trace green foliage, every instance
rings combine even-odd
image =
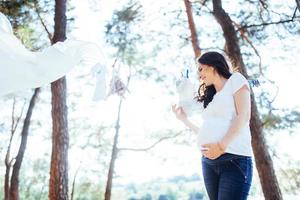
[[[19,37],[22,42],[24,46],[30,49],[34,49],[35,46],[38,39],[33,37],[34,33],[34,30],[31,28],[30,28],[27,26],[20,25],[16,31],[15,31],[17,36]]]
[[[74,196],[74,200],[90,200],[97,199],[101,200],[104,195],[104,192],[100,189],[98,184],[94,183],[93,183],[89,180],[81,180],[79,184],[77,185],[76,186],[75,194]]]
[[[0,12],[4,13],[7,17],[8,16],[14,29],[18,29],[18,27],[22,25],[27,24],[33,19],[32,16],[32,12],[31,14],[30,7],[37,1],[35,0],[30,0],[26,1],[20,0],[10,0],[8,1],[0,1]]]
[[[280,130],[287,129],[291,130],[296,125],[300,122],[300,112],[297,108],[293,109],[280,108],[275,108],[272,103],[274,103],[268,99],[271,99],[270,94],[266,91],[262,91],[261,95],[257,98],[258,107],[260,108],[260,113],[263,124],[263,128],[268,131],[273,130]]]
[[[189,199],[187,200],[203,200],[204,198],[204,194],[199,192],[191,192],[189,195]]]
[[[24,162],[23,160],[20,176],[20,185],[19,189],[20,193],[20,199],[32,200],[41,199],[47,199],[48,193],[48,182],[49,174],[44,172],[50,171],[49,170],[49,163],[42,159],[31,160],[26,157],[25,156]]]
[[[45,31],[45,28],[42,26],[41,21],[42,19],[44,24],[49,29],[50,33],[53,27],[49,25],[45,19],[45,16],[53,15],[54,11],[53,10],[54,5],[53,1],[47,0],[31,0],[27,1],[17,0],[13,0],[9,1],[0,1],[0,12],[4,13],[7,16],[11,23],[16,36],[20,39],[27,48],[33,50],[37,50],[49,44],[50,42]]]
[[[120,48],[120,51],[124,51],[127,47],[127,43],[132,43],[137,40],[139,39],[139,35],[129,35],[130,32],[133,27],[132,26],[134,25],[142,19],[141,15],[139,9],[140,11],[141,6],[139,4],[130,2],[129,5],[128,5],[121,10],[118,10],[113,13],[112,19],[110,23],[106,25],[106,34],[109,35],[114,35],[116,36],[109,40],[109,41],[112,45]]]
[[[299,195],[300,187],[300,168],[298,167],[293,167],[295,168],[290,167],[290,168],[283,170],[281,170],[279,175],[281,179],[284,184],[281,184],[283,188],[285,191],[286,192],[290,194]],[[299,164],[298,165],[299,167]]]
[[[160,194],[158,200],[175,200],[176,198],[174,194],[170,194],[166,195],[165,194],[161,194],[161,196]]]
[[[290,110],[284,109],[286,110],[280,110],[276,112],[277,111],[270,112],[266,114],[262,114],[262,118],[264,123],[264,128],[268,130],[273,129],[282,129],[280,130],[286,129],[290,129],[294,127],[295,125],[299,124],[300,120],[300,112],[296,110]]]
[[[127,200],[153,200],[151,194],[146,194],[140,198],[131,197]]]
[[[137,200],[156,200],[161,199],[176,200],[180,200],[184,199],[189,200],[198,200],[206,198],[203,180],[200,179],[199,175],[193,175],[189,176],[183,176],[171,177],[167,179],[156,179],[146,182],[138,184],[118,185],[113,188],[115,194],[121,194],[123,191],[123,197],[118,199]]]
[[[130,1],[124,8],[120,10],[116,10],[113,14],[111,21],[106,25],[106,31],[105,33],[107,38],[107,42],[117,49],[117,56],[122,59],[122,61],[130,66],[134,64],[133,62],[136,60],[137,53],[137,44],[142,38],[141,34],[137,31],[135,25],[142,21],[142,15],[140,10],[142,6],[137,2]]]

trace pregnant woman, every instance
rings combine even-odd
[[[188,118],[185,110],[179,106],[173,104],[172,109],[177,118],[192,130],[198,134],[198,144],[202,154],[202,168],[205,185],[210,200],[242,200],[247,199],[252,180],[252,156],[251,137],[249,125],[251,108],[250,97],[250,90],[248,82],[244,76],[237,72],[231,73],[228,65],[223,55],[217,52],[207,52],[197,59],[199,78],[201,83],[198,92],[198,101],[202,108],[201,111],[202,123],[195,125]]]

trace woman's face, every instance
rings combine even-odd
[[[214,81],[215,75],[216,73],[214,68],[208,65],[203,64],[199,64],[198,71],[199,79],[203,81],[203,84],[204,82],[206,86],[212,85],[213,83],[213,79]]]

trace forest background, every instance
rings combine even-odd
[[[103,63],[110,69],[114,66],[123,82],[127,85],[128,89],[123,98],[115,94],[110,96],[104,101],[93,101],[93,93],[95,86],[95,80],[89,67],[77,66],[65,77],[47,86],[11,96],[1,97],[0,130],[0,181],[1,185],[0,194],[4,199],[51,199],[176,200],[192,200],[207,199],[201,172],[201,156],[196,145],[197,137],[176,120],[170,109],[172,104],[177,102],[176,83],[182,71],[188,68],[192,71],[194,81],[196,82],[196,70],[195,57],[206,51],[214,50],[224,53],[234,69],[240,71],[250,80],[259,80],[260,85],[252,88],[253,95],[252,104],[254,108],[251,123],[255,161],[253,185],[250,192],[250,199],[299,199],[300,189],[299,125],[300,117],[298,88],[300,41],[300,12],[299,1],[254,0],[234,1],[209,0],[181,1],[122,1],[118,0],[102,1],[58,0],[54,1],[44,0],[12,1],[0,0],[0,11],[10,18],[15,33],[27,48],[37,52],[58,41],[62,41],[66,38],[93,42],[100,46],[105,56]]]

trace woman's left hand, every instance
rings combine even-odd
[[[203,150],[201,150],[202,154],[206,157],[213,160],[214,159],[216,159],[223,154],[225,150],[224,149],[220,143],[219,142],[217,143],[213,143],[201,145],[201,148],[202,146]]]

